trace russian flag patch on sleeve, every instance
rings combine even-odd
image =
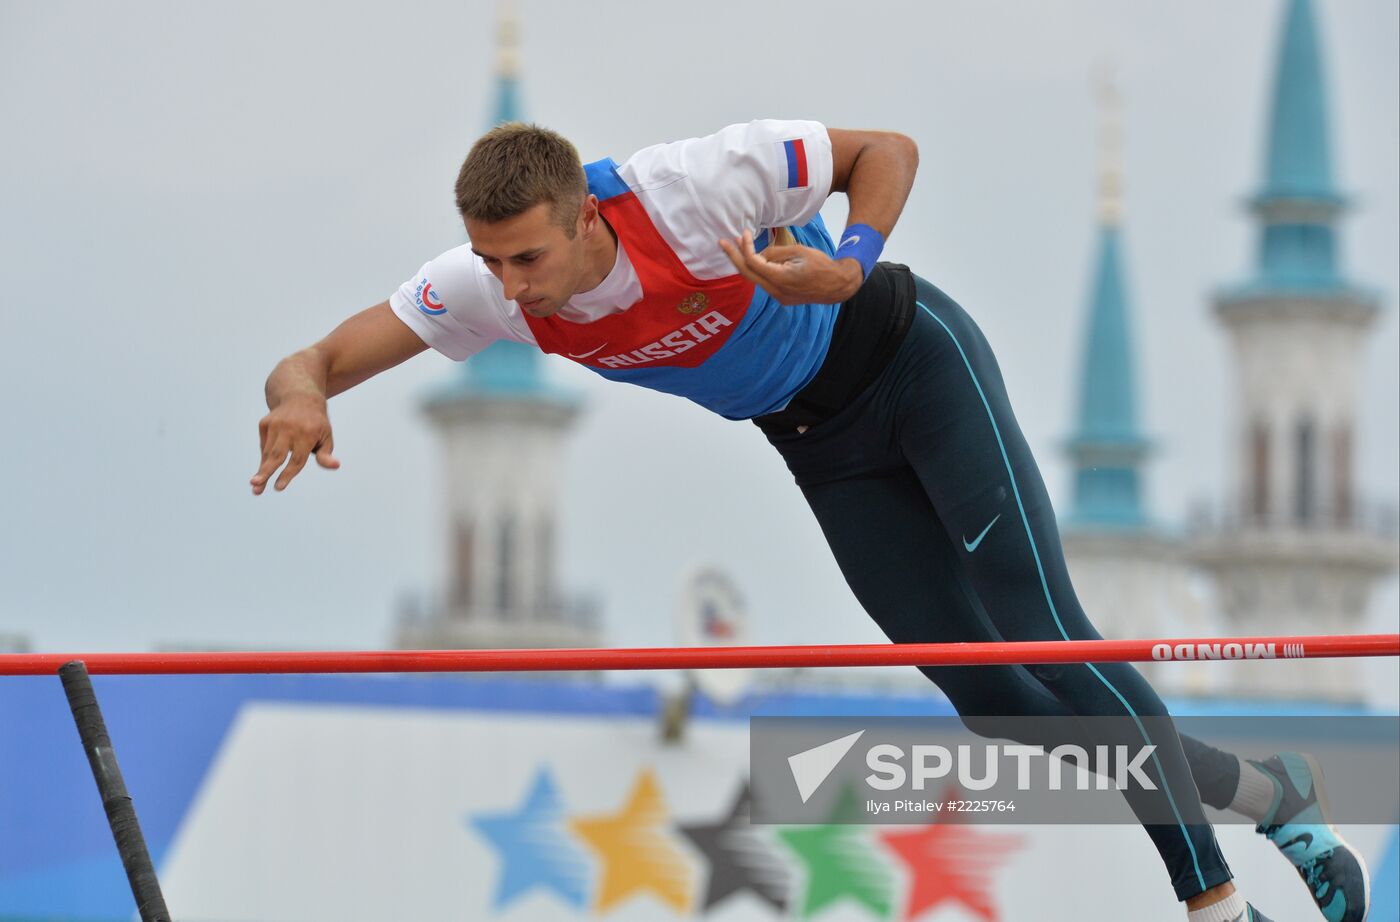
[[[782,141],[782,148],[786,169],[785,173],[786,181],[784,188],[789,190],[807,187],[809,183],[807,157],[804,141],[800,138]]]

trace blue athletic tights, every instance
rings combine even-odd
[[[895,643],[1098,639],[1071,586],[1049,497],[1036,464],[1014,418],[995,358],[980,330],[957,304],[925,280],[916,279],[917,312],[899,351],[872,385],[834,416],[802,432],[768,433],[805,495],[857,600]],[[1130,664],[1083,664],[1048,667],[998,666],[924,668],[924,673],[946,693],[969,728],[979,733],[977,717],[1017,716],[1165,718],[1168,711],[1150,686]],[[1060,743],[1158,746],[1145,769],[1160,790],[1127,795],[1129,803],[1142,818],[1142,806],[1160,797],[1175,823],[1148,822],[1143,825],[1166,865],[1178,898],[1183,900],[1232,878],[1204,814],[1192,771],[1211,776],[1213,788],[1235,765],[1233,758],[1190,740],[1191,764],[1176,733],[1128,719],[1114,724],[1125,728],[1121,739],[1024,739],[1017,742],[1051,747]],[[1075,722],[1049,721],[1058,728]]]

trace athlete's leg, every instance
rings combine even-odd
[[[912,469],[902,467],[882,474],[808,485],[802,489],[852,593],[889,639],[897,644],[1004,642],[969,584],[957,551]],[[1052,749],[1068,742],[1093,754],[1093,742],[1070,721],[1076,715],[1024,666],[926,666],[919,669],[945,693],[967,728],[982,736],[1004,738],[1008,722],[980,720],[1008,716],[1048,716],[1060,722],[1014,722],[1015,742]],[[1192,740],[1201,750],[1219,751]]]
[[[916,348],[901,350],[899,376],[906,381],[896,413],[897,438],[958,552],[970,583],[996,630],[1011,640],[1099,639],[1080,606],[1070,583],[1049,498],[1036,465],[1014,419],[995,359],[979,330],[957,305],[922,280],[918,281],[919,311],[911,333]],[[1170,870],[1178,897],[1185,900],[1229,880],[1231,875],[1207,822],[1178,736],[1158,720],[1169,716],[1159,697],[1131,665],[1121,664],[1075,664],[1037,668],[1035,676],[1077,716],[1126,718],[1106,745],[1157,746],[1148,767],[1159,792],[1129,790],[1128,801],[1143,816],[1165,806],[1176,823],[1145,826]]]
[[[896,643],[961,642],[998,642],[1006,640],[993,625],[968,582],[959,554],[912,469],[904,466],[881,474],[808,485],[802,489],[856,598],[889,639]],[[1005,722],[984,723],[978,718],[1016,716],[1074,717],[1074,713],[1023,665],[1006,666],[920,667],[922,672],[945,693],[970,731],[995,738],[1007,732]],[[1240,776],[1236,757],[1183,734],[1180,738],[1203,802],[1220,809],[1228,808]],[[1066,738],[1060,734],[1074,731],[1073,723],[1050,722],[1054,735],[1014,741],[1049,748],[1067,743],[1094,751],[1088,735]],[[1036,725],[1017,724],[1017,728],[1034,734]]]
[[[883,378],[867,394],[836,417],[802,434],[795,432],[769,437],[792,471],[820,525],[847,582],[865,610],[893,642],[980,642],[1001,640],[968,583],[956,551],[913,470],[907,464],[889,433],[890,383]],[[921,670],[945,692],[968,728],[985,735],[995,732],[977,721],[979,717],[1014,716],[1074,717],[1072,713],[1021,665],[973,667],[925,667]],[[1046,738],[1016,740],[1049,748],[1069,741],[1083,746],[1085,741]],[[1055,721],[1063,729],[1070,721]]]
[[[970,587],[955,552],[912,469],[904,467],[883,473],[806,486],[802,488],[849,586],[862,606],[893,643],[1000,641]],[[978,716],[1074,716],[1022,666],[989,666],[985,667],[921,667],[921,671],[942,689],[970,729],[981,732]]]
[[[773,440],[792,467],[846,579],[861,604],[890,639],[897,643],[938,642],[994,642],[1006,639],[995,629],[969,584],[958,553],[917,478],[891,443],[883,455],[878,451],[880,423],[863,426],[891,402],[886,394],[877,394],[850,416],[801,435],[794,433]],[[1034,716],[1069,718],[1075,715],[1025,667],[1017,666],[925,667],[921,670],[946,694],[969,729],[991,737],[1005,733],[1005,723],[984,724],[979,717]],[[1055,735],[1015,740],[1048,748],[1067,743],[1093,750],[1088,736],[1066,737],[1075,727],[1064,720],[1044,724]],[[847,459],[855,452],[864,453],[859,476],[845,470],[843,479],[827,480],[823,459],[834,455]],[[1186,739],[1183,743],[1206,754],[1219,752],[1201,743]],[[1018,726],[1034,734],[1036,724]]]
[[[912,469],[902,467],[876,474],[803,486],[803,491],[852,590],[865,609],[893,642],[970,642],[1002,640],[967,581],[958,554]],[[1016,721],[1017,742],[1049,748],[1068,743],[1092,752],[1095,741],[1077,728],[1072,712],[1023,666],[990,666],[982,667],[927,667],[921,670],[947,694],[967,727],[988,736],[1005,734],[1005,721],[980,722],[979,717],[1038,716],[1062,718],[1050,721]]]

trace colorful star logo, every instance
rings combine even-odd
[[[710,871],[702,910],[707,910],[734,895],[747,890],[780,912],[786,909],[789,899],[791,873],[787,865],[774,852],[765,835],[750,825],[751,793],[746,781],[740,788],[728,815],[718,823],[681,826],[680,830],[707,859]]]
[[[680,914],[690,911],[695,870],[668,832],[668,812],[658,783],[650,769],[641,773],[621,810],[615,814],[571,820],[569,827],[591,848],[602,863],[602,877],[595,901],[595,911],[605,912],[634,895],[647,891]]]
[[[523,804],[513,812],[480,814],[469,819],[468,824],[490,842],[497,851],[503,864],[493,903],[498,911],[537,887],[553,892],[571,906],[586,906],[590,868],[587,855],[568,837],[559,797],[550,774],[543,768],[538,771]]]
[[[907,922],[945,904],[960,905],[986,922],[998,922],[999,916],[993,892],[993,876],[1006,862],[1010,854],[1021,846],[1021,837],[983,832],[970,826],[953,823],[936,823],[909,831],[883,831],[877,836],[908,869],[910,885],[904,916]],[[960,797],[961,791],[955,789],[944,797],[944,802]]]
[[[852,789],[847,787],[841,791],[829,823],[825,825],[787,827],[778,831],[778,836],[796,856],[806,871],[806,883],[798,911],[801,918],[810,918],[826,907],[841,900],[851,900],[863,905],[880,918],[890,918],[893,913],[893,875],[886,861],[871,847],[865,826],[843,821],[859,816],[859,803]]]

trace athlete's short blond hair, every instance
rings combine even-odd
[[[579,209],[587,192],[587,184],[580,158],[574,145],[558,133],[536,125],[513,122],[492,128],[473,145],[459,172],[455,187],[456,205],[464,220],[496,222],[517,216],[542,203],[550,204],[553,220],[563,228],[568,237],[574,237]]]

